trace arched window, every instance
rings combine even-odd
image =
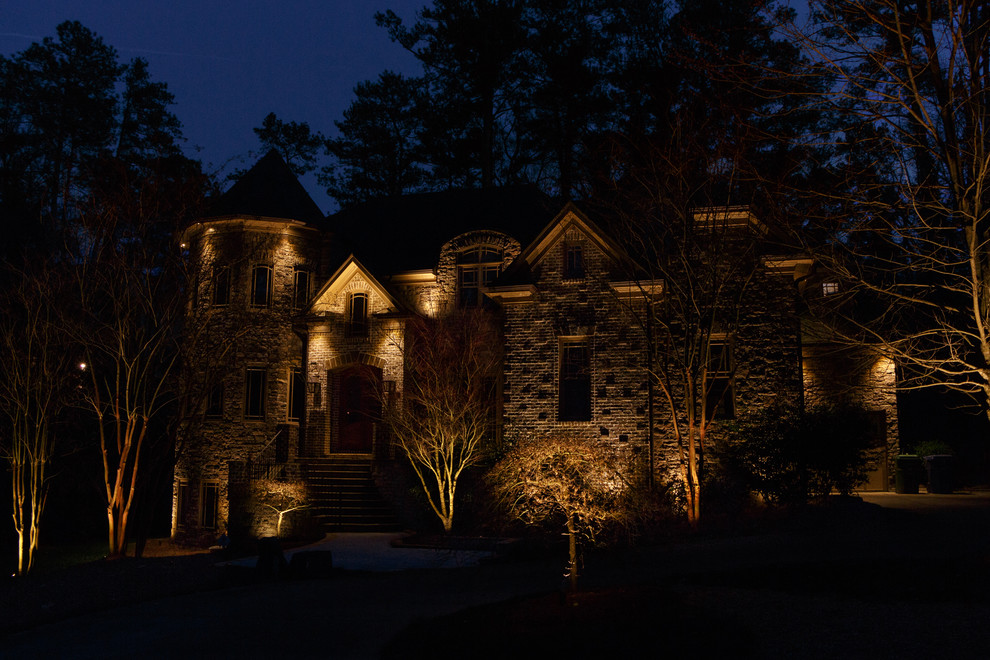
[[[482,304],[482,291],[497,278],[502,266],[503,254],[502,250],[489,246],[473,246],[459,253],[457,258],[458,272],[458,304],[462,307],[474,307]]]
[[[350,294],[348,302],[348,321],[346,330],[348,336],[367,336],[368,332],[368,325],[367,321],[368,309],[368,297],[366,293],[360,292]]]
[[[270,265],[260,264],[254,266],[252,270],[251,291],[251,296],[250,301],[252,307],[266,307],[270,306],[272,291],[273,272]]]

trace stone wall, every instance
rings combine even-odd
[[[191,263],[199,265],[199,277],[191,300],[186,323],[186,346],[192,351],[194,363],[202,366],[188,387],[193,391],[217,384],[222,388],[222,410],[220,416],[210,419],[203,414],[203,392],[191,397],[201,409],[185,423],[175,473],[173,529],[199,527],[204,482],[219,487],[217,531],[227,528],[229,514],[229,462],[274,457],[275,442],[284,450],[282,458],[293,459],[298,445],[299,423],[288,421],[288,398],[291,369],[302,367],[302,339],[293,331],[295,270],[299,268],[314,273],[319,269],[321,238],[317,231],[293,222],[226,219],[201,224],[192,232],[190,252]],[[248,367],[265,370],[264,416],[258,419],[246,418],[245,402]],[[273,268],[270,305],[258,309],[249,304],[252,268],[257,263]],[[224,306],[213,305],[214,266],[230,267],[230,301]],[[180,521],[178,501],[179,485],[187,484],[188,501],[181,507],[188,516]]]
[[[808,409],[828,407],[853,407],[877,414],[878,433],[883,434],[881,456],[873,457],[873,461],[886,461],[886,469],[883,474],[886,484],[876,484],[888,490],[894,481],[896,455],[900,453],[896,393],[896,370],[893,362],[866,347],[855,347],[821,343],[804,345],[802,353],[805,404]]]

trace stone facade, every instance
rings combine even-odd
[[[377,406],[401,398],[405,373],[403,354],[407,319],[414,315],[435,316],[463,304],[485,307],[501,321],[504,346],[496,429],[506,440],[562,434],[603,440],[631,460],[643,459],[652,442],[658,471],[673,473],[680,459],[673,440],[670,410],[650,384],[645,304],[664,295],[656,283],[633,281],[619,267],[623,257],[616,243],[574,205],[567,205],[530,241],[493,227],[433,237],[432,266],[402,270],[365,267],[360,252],[343,257],[334,235],[323,228],[281,217],[237,215],[208,218],[185,232],[189,259],[199,276],[190,296],[188,336],[201,367],[189,384],[200,391],[198,413],[191,416],[176,470],[174,517],[175,530],[221,530],[239,524],[234,503],[245,497],[250,479],[273,472],[298,479],[306,459],[356,453],[374,460],[386,492],[401,496],[393,452],[374,420]],[[888,461],[895,452],[897,428],[892,369],[875,362],[856,370],[801,340],[802,291],[810,267],[808,259],[757,256],[731,332],[724,340],[731,354],[730,390],[736,419],[780,402],[815,406],[849,397],[884,415]],[[258,304],[258,282],[271,287],[264,304]]]

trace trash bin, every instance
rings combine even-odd
[[[917,494],[919,491],[919,486],[922,480],[923,470],[923,462],[920,456],[914,455],[900,455],[896,458],[895,481],[895,491],[899,494]]]
[[[928,493],[945,494],[952,493],[954,489],[953,476],[953,467],[954,457],[951,455],[930,455],[925,457],[925,461],[928,474]]]

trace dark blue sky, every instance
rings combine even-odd
[[[373,16],[376,10],[392,9],[409,22],[428,0],[240,0],[236,2],[213,0],[5,0],[0,3],[0,54],[11,55],[48,36],[54,36],[56,25],[65,20],[78,20],[117,49],[122,62],[138,56],[148,59],[153,79],[166,82],[177,99],[173,110],[182,122],[188,151],[211,169],[227,171],[253,163],[259,147],[253,130],[270,111],[285,120],[306,121],[315,129],[332,134],[333,123],[350,103],[353,87],[360,81],[375,78],[387,68],[414,75],[420,70],[415,60],[375,25]],[[331,202],[312,180],[306,186],[322,209],[329,210]]]

